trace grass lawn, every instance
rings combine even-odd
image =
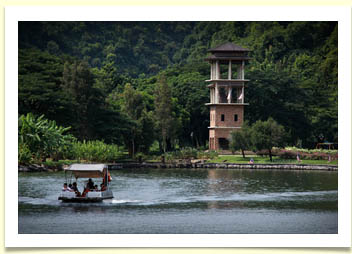
[[[254,155],[249,155],[244,158],[240,155],[220,155],[216,158],[208,161],[206,162],[213,163],[248,163],[251,157],[252,158],[253,158],[255,164],[268,164],[272,163],[275,164],[279,163],[284,164],[316,164],[314,165],[321,164],[329,164],[336,165],[338,164],[338,160],[333,160],[335,161],[328,162],[328,160],[301,160],[301,163],[296,160],[288,160],[280,159],[279,157],[273,156],[273,162],[271,162],[269,157],[265,157]]]

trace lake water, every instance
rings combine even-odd
[[[338,234],[338,216],[337,212],[338,194],[337,188],[338,178],[337,172],[313,171],[246,170],[206,169],[130,169],[110,172],[113,178],[111,185],[114,195],[114,199],[94,204],[78,204],[62,203],[57,199],[65,178],[63,172],[53,173],[19,173],[19,225],[18,229],[20,234],[59,234],[63,233],[92,234],[137,234],[141,233],[162,234],[285,234]],[[84,183],[79,183],[80,191]]]

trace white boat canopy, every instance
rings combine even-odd
[[[77,178],[100,178],[104,177],[108,167],[104,164],[73,164],[68,168],[64,170],[73,172],[74,176]]]

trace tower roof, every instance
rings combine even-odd
[[[248,52],[251,50],[243,48],[230,42],[228,42],[223,44],[222,44],[214,48],[207,50],[210,52]]]

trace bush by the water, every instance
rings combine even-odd
[[[70,129],[70,127],[65,128],[61,126],[57,126],[55,121],[52,121],[44,118],[44,115],[37,117],[30,113],[26,115],[21,115],[18,120],[18,143],[19,147],[18,158],[20,164],[28,164],[28,163],[45,161],[49,157],[56,160],[62,158],[64,153],[71,149],[71,142],[76,139],[71,134],[66,134],[64,133]]]
[[[33,160],[33,155],[28,146],[28,145],[19,143],[18,154],[18,160],[20,164],[30,164]]]
[[[201,159],[213,159],[217,157],[218,153],[215,151],[204,151],[198,150],[194,148],[188,147],[171,152],[168,152],[163,154],[164,157],[166,162],[172,162],[176,160],[182,160]]]
[[[314,149],[310,150],[306,149],[300,149],[292,147],[287,147],[289,148],[281,149],[276,149],[274,150],[274,154],[282,159],[296,159],[298,154],[300,159],[311,160],[337,160],[338,156],[338,151],[336,150],[332,150]]]
[[[285,150],[289,151],[298,152],[313,154],[314,153],[321,153],[333,155],[337,155],[338,154],[338,150],[326,149],[308,149],[292,147],[285,147]]]
[[[18,133],[19,145],[18,158],[19,164],[44,163],[47,161],[57,161],[65,159],[74,160],[80,160],[92,162],[112,162],[117,160],[123,156],[122,150],[116,145],[111,144],[106,144],[102,141],[85,141],[81,142],[76,140],[76,138],[69,134],[64,133],[70,129],[70,127],[65,128],[61,126],[57,126],[55,121],[45,119],[43,115],[39,117],[34,116],[34,115],[30,113],[25,116],[21,115],[19,118]]]
[[[112,162],[116,161],[122,157],[123,157],[123,152],[117,145],[111,144],[106,144],[102,141],[84,141],[82,142],[78,141],[72,143],[72,152],[70,155],[71,158],[81,160],[93,162]]]

